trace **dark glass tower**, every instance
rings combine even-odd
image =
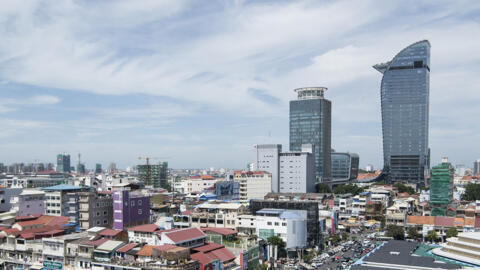
[[[58,156],[57,154],[57,172],[65,173],[69,173],[71,168],[70,165],[70,155],[63,154],[59,154]]]
[[[422,185],[429,170],[429,150],[428,146],[429,114],[429,84],[430,62],[430,43],[426,40],[415,43],[402,50],[389,62],[375,65],[374,68],[383,74],[381,85],[381,103],[384,161],[384,170],[388,176],[388,180],[392,182],[405,182]]]
[[[301,151],[302,144],[314,144],[314,150],[316,170],[316,176],[317,182],[323,182],[330,181],[331,175],[331,102],[324,98],[324,92],[328,89],[324,87],[308,87],[295,89],[298,95],[298,99],[290,101],[290,151]]]

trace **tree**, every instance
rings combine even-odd
[[[407,186],[403,184],[399,183],[395,183],[394,186],[395,187],[397,188],[399,193],[403,193],[406,192],[410,195],[415,194],[415,191],[411,186]]]
[[[409,227],[408,232],[407,230],[408,238],[412,239],[416,239],[418,237],[418,233],[416,228],[414,227]]]
[[[333,235],[331,238],[332,245],[333,244],[335,245],[341,241],[341,237],[338,235]]]
[[[353,195],[357,195],[365,190],[364,188],[356,186],[357,185],[351,184],[343,184],[336,187],[335,188],[333,192],[336,194],[345,194],[350,193]]]
[[[278,248],[278,257],[284,257],[286,254],[284,250],[286,244],[283,240],[283,239],[277,236],[272,236],[267,239],[267,243],[270,245],[279,247]]]
[[[348,234],[346,233],[342,233],[342,240],[344,241],[348,240]]]
[[[446,238],[456,237],[458,234],[458,232],[456,228],[454,227],[450,228],[449,228],[446,233]]]
[[[462,200],[469,201],[471,201],[480,200],[480,184],[479,184],[470,183],[465,186],[465,192],[462,196]]]
[[[319,183],[316,185],[316,189],[317,193],[330,193],[332,192],[330,188],[327,184],[321,183]]]
[[[382,230],[385,228],[386,224],[386,220],[385,216],[382,216],[380,226]]]
[[[429,241],[433,242],[437,240],[438,238],[438,236],[435,230],[431,230],[429,231],[428,232],[426,238]]]
[[[404,240],[405,236],[405,233],[404,228],[396,225],[388,225],[387,228],[386,236],[391,237],[396,240]]]

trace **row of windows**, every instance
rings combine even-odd
[[[274,222],[274,226],[279,226],[279,222]],[[283,222],[282,221],[282,226],[287,226],[287,223]],[[272,224],[272,222],[267,222],[267,225],[271,226]]]

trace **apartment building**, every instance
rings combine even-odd
[[[40,190],[30,189],[23,189],[22,193],[12,197],[10,202],[12,206],[11,211],[17,212],[17,216],[40,215],[45,213],[44,203],[45,197],[45,192]]]
[[[190,226],[199,228],[202,227],[223,227],[232,229],[236,229],[238,222],[238,216],[244,213],[245,209],[245,206],[239,203],[226,203],[208,202],[203,204],[196,206],[194,210],[190,212]]]
[[[97,226],[101,226],[111,228],[113,225],[113,198],[110,192],[102,192],[92,191],[88,192],[78,192],[79,204],[79,212],[80,230],[87,230],[90,228]]]
[[[72,223],[78,223],[79,217],[79,213],[78,192],[84,191],[89,188],[70,185],[62,184],[57,186],[47,187],[42,189],[45,193],[45,215],[61,216],[65,216],[69,217]]]
[[[121,190],[115,190],[113,193],[113,199],[114,211],[113,215],[114,219],[113,223],[116,230],[124,230],[128,228],[133,226],[146,224],[150,222],[150,196],[139,191],[132,191],[131,192],[129,188],[125,188]]]
[[[243,201],[248,201],[254,199],[263,199],[267,194],[271,192],[272,188],[272,174],[268,172],[256,171],[255,172],[249,171],[234,171],[234,181],[239,182],[240,187],[239,195],[239,199]]]

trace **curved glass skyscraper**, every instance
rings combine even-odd
[[[387,174],[390,182],[406,182],[423,185],[429,169],[428,131],[429,127],[429,84],[430,62],[430,44],[426,39],[410,45],[397,54],[390,62],[378,64],[373,67],[383,74],[381,85],[381,103],[384,161],[384,170]]]

